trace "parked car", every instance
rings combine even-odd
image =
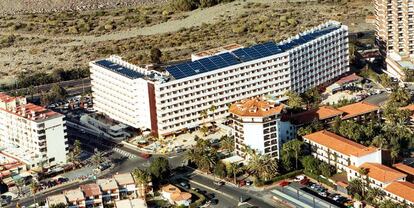
[[[224,181],[215,181],[214,184],[218,186],[222,186],[226,184],[225,183]]]
[[[254,183],[252,181],[248,180],[247,179],[246,184],[248,186],[250,186]]]
[[[190,185],[186,182],[180,182],[180,186],[181,186],[187,189],[190,189]]]
[[[212,199],[216,198],[215,197],[215,194],[213,193],[209,193],[205,195],[207,196],[206,197],[211,200]]]
[[[306,178],[306,176],[302,175],[298,175],[300,176],[296,176],[294,179],[294,181],[298,182]]]

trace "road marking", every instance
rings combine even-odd
[[[223,192],[218,191],[220,190],[214,189],[208,186],[201,183],[197,182],[193,180],[189,180],[190,183],[193,183],[206,189],[210,189],[209,190],[219,194],[221,194],[233,200],[238,201],[238,198],[236,198],[230,195]]]

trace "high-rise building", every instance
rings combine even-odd
[[[283,121],[282,117],[285,105],[256,98],[252,98],[236,102],[231,105],[229,110],[231,114],[232,126],[232,134],[234,137],[236,154],[242,157],[246,156],[246,148],[250,148],[261,154],[269,155],[273,158],[279,159],[283,143],[295,137],[294,135],[295,129],[293,125],[291,125],[289,121]]]
[[[399,78],[403,78],[405,75],[403,68],[414,69],[411,59],[412,59],[414,52],[414,0],[376,0],[375,3],[376,27],[376,40],[381,52],[386,58],[387,70],[390,74],[392,76]]]
[[[27,103],[25,97],[13,97],[0,93],[0,150],[19,159],[30,167],[35,167],[41,163],[52,164],[59,164],[67,162],[68,143],[67,142],[65,121],[63,115],[33,104]]]
[[[228,105],[236,101],[257,96],[270,95],[281,97],[286,91],[290,90],[300,93],[304,92],[308,89],[325,83],[336,78],[349,71],[348,32],[348,27],[338,22],[331,21],[326,23],[279,43],[269,42],[244,48],[237,45],[227,46],[210,53],[193,56],[194,60],[169,66],[162,73],[132,65],[115,56],[90,63],[94,106],[98,111],[102,112],[119,121],[136,128],[150,128],[155,135],[167,135],[185,129],[194,128],[203,122],[222,119],[229,115],[228,110]],[[201,112],[209,109],[213,105],[217,107],[214,112],[209,111],[209,116],[206,120],[200,116]]]

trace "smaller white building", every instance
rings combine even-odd
[[[310,145],[312,154],[314,157],[331,165],[335,167],[339,171],[348,171],[350,166],[358,167],[365,163],[376,163],[381,164],[382,160],[381,154],[381,150],[377,148],[373,147],[366,147],[362,145],[328,131],[323,130],[314,133],[303,136],[303,140]]]
[[[272,158],[280,159],[281,148],[284,142],[294,138],[294,126],[287,121],[282,121],[281,117],[284,110],[285,105],[276,103],[276,102],[267,101],[257,98],[251,98],[234,103],[230,107],[231,118],[233,122],[233,129],[232,133],[235,138],[235,146],[236,154],[243,157],[245,156],[244,149],[246,146],[263,154],[267,154],[272,156]]]
[[[161,188],[161,194],[164,199],[168,200],[170,204],[174,204],[178,206],[182,205],[187,206],[189,206],[191,202],[191,197],[193,196],[189,193],[185,192],[183,192],[178,188],[177,187],[170,184],[169,184]]]

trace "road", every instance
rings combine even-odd
[[[91,79],[89,78],[83,78],[85,79],[80,79],[74,80],[64,81],[56,83],[46,84],[44,85],[34,86],[35,92],[39,93],[43,91],[49,91],[54,84],[58,84],[60,86],[64,88],[69,88],[81,86],[90,86],[91,82]],[[18,88],[20,89],[12,90],[10,91],[15,92],[17,91],[20,92],[26,92],[30,89],[28,88]]]

